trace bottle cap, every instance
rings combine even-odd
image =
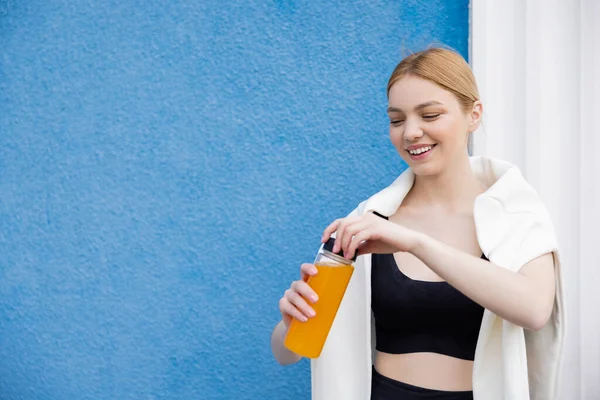
[[[323,249],[333,253],[333,249],[335,242],[335,238],[332,237],[327,240],[327,242],[323,245]],[[350,260],[344,257],[343,250],[338,251],[340,252],[334,253],[335,254],[345,259]],[[354,256],[351,260],[352,261],[356,261],[357,257],[356,251],[354,255]]]

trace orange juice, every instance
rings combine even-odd
[[[316,312],[315,316],[304,322],[293,319],[289,327],[284,343],[287,348],[297,354],[310,358],[317,358],[321,352],[354,269],[353,265],[342,265],[334,263],[315,263],[318,273],[314,276],[309,277],[307,282],[316,293],[319,300],[313,304],[307,302]]]

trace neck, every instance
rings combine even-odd
[[[413,200],[417,200],[419,205],[425,205],[444,209],[455,212],[460,211],[472,211],[473,203],[477,195],[481,194],[485,189],[482,183],[478,181],[471,168],[470,161],[467,154],[445,169],[440,175],[431,176],[416,176],[414,184],[410,194]]]

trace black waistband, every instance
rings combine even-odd
[[[372,371],[372,381],[371,400],[420,400],[424,399],[433,400],[473,400],[473,391],[448,391],[424,388],[412,385],[392,379],[380,374],[373,366]]]

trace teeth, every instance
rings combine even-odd
[[[409,150],[409,153],[413,155],[417,155],[427,151],[431,150],[432,146],[428,146],[424,147],[412,150]]]

